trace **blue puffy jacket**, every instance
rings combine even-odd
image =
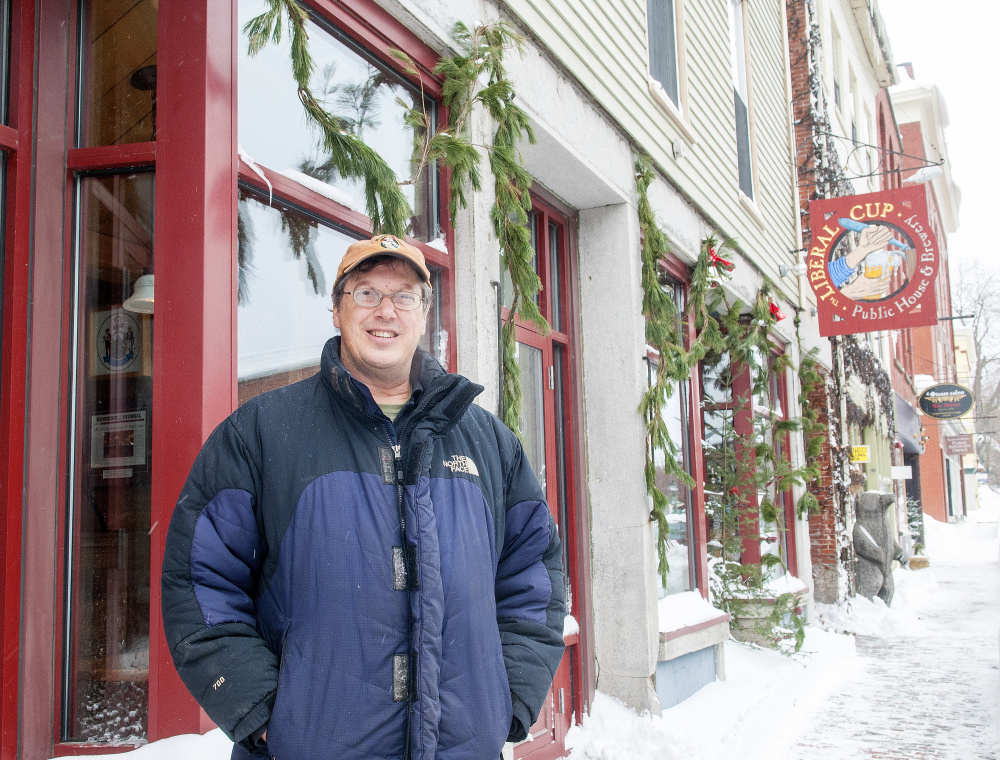
[[[168,643],[180,676],[207,713],[236,743],[233,758],[273,756],[281,760],[407,758],[418,760],[488,760],[499,756],[504,741],[521,739],[538,715],[563,652],[564,587],[559,539],[541,490],[516,437],[495,417],[471,402],[482,389],[461,376],[447,374],[433,358],[418,349],[411,373],[413,396],[392,424],[381,412],[365,386],[352,378],[339,361],[339,337],[324,348],[320,373],[307,380],[257,397],[239,408],[213,432],[196,461],[176,507],[167,538],[162,580],[163,617]],[[266,726],[266,746],[256,740]]]

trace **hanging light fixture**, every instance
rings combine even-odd
[[[122,306],[127,311],[144,314],[153,314],[154,308],[154,278],[153,274],[144,274],[136,280],[132,296],[125,301]]]

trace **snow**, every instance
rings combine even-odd
[[[447,255],[449,252],[445,240],[440,237],[438,237],[426,244],[430,247],[443,253]]]
[[[715,608],[696,591],[690,591],[682,593],[670,594],[659,600],[658,606],[659,624],[659,631],[663,633],[670,632],[719,618],[726,613]]]
[[[942,524],[924,516],[930,569],[894,571],[895,596],[891,607],[859,597],[843,607],[818,604],[801,652],[790,657],[731,640],[725,644],[727,680],[712,682],[659,717],[638,714],[599,691],[587,716],[569,731],[570,760],[769,760],[775,757],[815,760],[851,760],[874,757],[915,757],[900,742],[920,743],[943,750],[933,757],[962,759],[996,757],[1000,705],[996,685],[996,625],[984,619],[984,606],[995,621],[1000,603],[986,585],[967,581],[978,576],[996,586],[998,572],[1000,495],[981,488],[980,511],[961,524]],[[994,662],[989,669],[965,661],[971,650],[967,640],[949,647],[958,630],[967,631]],[[894,673],[895,661],[879,670],[880,653],[902,652],[907,673]],[[797,591],[801,583],[786,577],[780,581],[786,591]],[[968,672],[982,670],[979,682],[970,685]],[[970,612],[983,623],[980,627],[967,625]],[[874,655],[859,656],[859,641]],[[959,612],[937,612],[943,605]],[[836,718],[831,719],[831,705],[837,706]],[[928,649],[939,662],[930,663]],[[953,706],[967,692],[964,704]],[[901,728],[909,715],[913,722]],[[906,660],[906,651],[917,650]]]
[[[273,198],[273,189],[272,185],[264,173],[255,161],[242,147],[238,145],[238,156],[267,186],[269,190],[269,206]]]
[[[802,594],[808,590],[807,585],[800,579],[785,572],[784,576],[768,579],[764,586],[767,591],[775,597],[788,593],[795,594]]]
[[[358,210],[356,202],[351,195],[342,190],[322,181],[296,170],[288,168],[278,172],[284,176],[309,189],[354,211]]]
[[[580,630],[578,621],[571,615],[566,615],[564,619],[564,626],[563,637],[566,638],[578,634]]]
[[[221,729],[215,729],[203,735],[191,734],[184,734],[157,741],[129,752],[122,753],[117,756],[129,755],[131,760],[229,760],[234,745],[223,733]]]

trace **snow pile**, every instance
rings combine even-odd
[[[658,601],[659,631],[662,633],[670,632],[720,618],[726,614],[715,608],[696,591],[690,591],[682,593],[670,594]]]
[[[662,716],[639,715],[599,691],[588,715],[566,735],[571,760],[720,760],[746,756],[749,747],[754,757],[765,758],[772,748],[783,746],[798,728],[792,718],[799,707],[818,704],[855,673],[857,662],[853,639],[809,627],[803,651],[793,657],[733,641],[725,643],[727,680],[711,683],[680,704],[663,712]]]
[[[592,703],[590,716],[584,716],[583,726],[575,725],[567,732],[566,747],[570,751],[569,760],[666,760],[686,760],[693,757],[689,750],[680,746],[667,721],[657,717],[650,716],[648,712],[638,715],[615,699],[598,691]]]
[[[130,755],[133,760],[229,760],[234,745],[219,728],[202,735],[186,734],[163,739],[118,756]]]
[[[769,578],[766,582],[764,587],[769,594],[776,598],[781,595],[786,593],[797,594],[804,594],[808,589],[807,585],[800,579],[786,572],[784,575],[776,578]]]
[[[913,603],[937,590],[937,584],[933,577],[925,571],[910,571],[899,569],[894,572],[896,589],[891,608],[878,597],[871,601],[861,596],[851,598],[844,605],[816,603],[814,625],[832,632],[869,636],[893,637],[918,634],[925,624],[913,609]]]
[[[924,514],[925,537],[927,546],[926,552],[932,564],[957,565],[989,564],[997,563],[1000,552],[996,527],[1000,513],[1000,495],[983,485],[980,489],[980,510],[970,513],[968,520],[962,523],[942,523]]]

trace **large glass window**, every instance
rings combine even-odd
[[[144,173],[81,178],[77,184],[76,269],[74,283],[75,340],[72,357],[70,492],[67,514],[66,606],[63,663],[62,741],[133,743],[146,740],[149,672],[150,524],[153,311],[153,174]]]
[[[152,141],[155,136],[157,60],[157,0],[84,0],[80,5],[80,89],[78,103],[78,147],[88,147]]]
[[[238,221],[239,256],[238,315],[238,358],[239,404],[260,393],[310,376],[318,370],[322,348],[328,339],[337,334],[332,321],[330,295],[338,266],[347,248],[359,236],[302,211],[279,203],[272,204],[249,189],[241,188]],[[430,266],[435,296],[428,315],[427,330],[421,340],[421,346],[445,362],[446,342],[441,327],[441,276],[436,268]]]
[[[665,467],[667,452],[658,449],[653,451],[655,470],[655,485],[667,497],[667,518],[670,529],[667,550],[669,569],[666,586],[660,589],[660,596],[692,590],[697,586],[692,493],[685,483],[678,478],[668,474]],[[685,381],[674,384],[673,391],[659,412],[666,427],[673,448],[672,455],[682,469],[690,474],[691,466],[690,426],[688,418],[689,402],[689,384]],[[684,293],[680,283],[668,281],[664,288],[672,294],[678,315],[684,313]],[[649,384],[654,384],[658,357],[651,355],[648,360]]]
[[[779,488],[775,480],[757,490],[740,484],[742,468],[755,456],[753,446],[759,441],[773,447],[777,461],[788,461],[787,441],[780,434],[776,439],[773,433],[774,423],[788,419],[787,386],[779,372],[772,372],[774,357],[755,354],[751,366],[732,364],[728,355],[709,351],[701,363],[703,396],[702,409],[704,436],[706,516],[708,523],[709,551],[720,558],[724,548],[732,546],[732,536],[726,537],[723,531],[738,529],[740,533],[741,556],[727,558],[755,565],[763,555],[776,555],[784,569],[771,571],[779,575],[786,569],[794,571],[794,559],[789,538],[794,513],[790,492]],[[741,513],[737,524],[725,519],[723,510],[731,507],[738,497]]]
[[[241,36],[239,46],[239,140],[241,148],[256,162],[364,214],[365,208],[364,184],[358,179],[340,177],[323,148],[321,131],[307,121],[290,68],[289,36],[286,32],[280,45],[268,45],[254,57],[248,57],[246,35]],[[309,85],[325,109],[339,119],[346,131],[357,136],[386,160],[401,182],[412,179],[417,166],[413,130],[404,120],[405,111],[421,103],[431,118],[435,119],[435,102],[422,96],[420,90],[315,14],[307,24],[310,47],[316,66]],[[402,186],[413,211],[410,235],[426,243],[439,236],[436,172],[427,166],[415,183]],[[266,10],[267,5],[259,0],[239,0],[240,26]]]

